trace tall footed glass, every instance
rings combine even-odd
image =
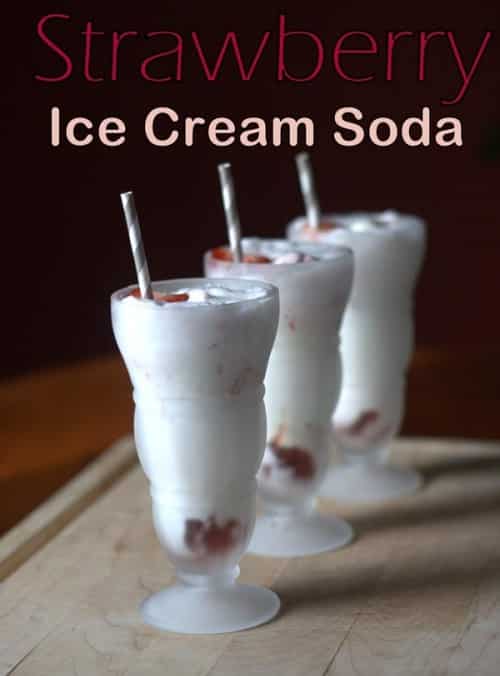
[[[249,548],[252,553],[274,556],[298,556],[336,549],[348,543],[353,535],[350,525],[337,517],[321,515],[315,508],[315,500],[327,470],[331,440],[330,416],[339,395],[341,377],[338,332],[351,284],[353,272],[352,252],[346,248],[307,244],[294,247],[285,240],[243,239],[244,262],[232,262],[230,253],[224,248],[211,250],[205,254],[205,272],[209,277],[232,276],[263,280],[275,284],[280,290],[280,321],[265,380],[265,400],[268,424],[267,445],[262,464],[257,475],[259,496],[262,508]]]
[[[414,290],[424,255],[426,236],[424,222],[415,216],[388,211],[379,213],[356,213],[325,216],[318,230],[308,228],[304,218],[295,220],[288,229],[288,236],[295,241],[319,241],[349,246],[354,250],[355,272],[352,291],[341,328],[341,350],[343,366],[343,381],[339,401],[333,413],[333,426],[337,456],[332,464],[322,488],[322,495],[346,502],[378,502],[414,493],[422,483],[420,474],[413,469],[393,466],[388,461],[390,443],[399,432],[404,410],[407,367],[414,349]]]
[[[279,311],[278,291],[270,285],[242,280],[221,280],[189,279],[153,283],[155,300],[137,299],[133,286],[117,291],[111,298],[113,331],[132,383],[135,403],[134,434],[140,462],[149,480],[155,530],[175,569],[176,579],[174,584],[146,599],[141,608],[144,621],[162,629],[188,633],[217,633],[240,630],[269,621],[279,610],[279,598],[271,590],[237,583],[238,562],[248,545],[255,524],[256,474],[264,452],[266,433],[263,380],[276,331]]]

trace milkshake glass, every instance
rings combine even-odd
[[[376,502],[395,498],[415,492],[421,486],[421,476],[416,470],[390,466],[387,462],[390,443],[399,431],[404,411],[406,372],[414,347],[414,290],[425,252],[426,234],[424,221],[414,215],[387,211],[378,213],[357,212],[324,216],[319,229],[313,230],[307,226],[305,217],[297,219],[288,227],[288,237],[295,241],[318,241],[348,246],[354,251],[355,271],[352,292],[341,328],[341,350],[343,366],[343,380],[340,398],[333,415],[334,438],[339,459],[332,464],[322,488],[322,495],[346,502]]]
[[[266,434],[263,381],[278,322],[279,302],[277,289],[267,284],[242,280],[183,279],[153,283],[155,301],[138,298],[136,289],[129,287],[115,292],[111,298],[112,321],[115,338],[130,375],[135,405],[134,434],[139,459],[150,483],[154,525],[159,539],[175,568],[176,583],[145,600],[141,608],[144,621],[162,629],[187,633],[219,633],[247,628],[270,620],[279,609],[279,598],[271,590],[235,583],[239,570],[237,565],[249,542],[255,524],[256,474],[264,453]]]
[[[227,276],[266,281],[276,285],[280,293],[280,317],[277,334],[265,379],[265,402],[268,422],[267,447],[257,477],[262,509],[249,548],[252,553],[274,556],[298,556],[336,549],[352,540],[352,529],[346,522],[333,516],[323,516],[316,511],[314,502],[327,470],[331,437],[330,417],[340,391],[341,369],[338,347],[338,332],[352,282],[353,268],[353,253],[346,248],[312,244],[293,245],[285,240],[247,238],[242,241],[244,257],[241,263],[233,262],[230,252],[222,247],[205,253],[205,274],[209,277]]]

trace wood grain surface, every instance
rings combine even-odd
[[[425,472],[426,484],[421,494],[379,507],[343,508],[341,513],[352,521],[358,536],[352,545],[336,553],[286,560],[245,556],[241,564],[242,580],[271,586],[281,597],[283,607],[277,619],[267,625],[237,634],[195,637],[163,633],[143,624],[136,608],[146,596],[170,583],[173,571],[154,534],[146,482],[139,467],[129,471],[5,581],[0,589],[0,674],[20,676],[105,676],[173,675],[180,676],[263,676],[380,676],[384,675],[452,676],[498,676],[500,658],[500,444],[492,443],[407,439],[394,445],[394,460],[417,465]],[[335,506],[325,502],[321,507],[327,511]]]

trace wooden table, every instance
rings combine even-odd
[[[172,570],[152,530],[149,494],[142,471],[133,464],[134,447],[127,440],[104,455],[1,541],[0,575],[10,573],[0,589],[0,676],[170,676],[333,676],[498,676],[500,661],[500,444],[405,440],[393,447],[396,461],[418,465],[424,470],[428,482],[420,494],[384,506],[343,509],[341,513],[352,521],[358,536],[352,545],[338,552],[294,559],[243,558],[241,579],[272,587],[281,597],[282,609],[277,619],[265,626],[236,634],[198,637],[162,633],[141,623],[137,608],[143,598],[172,581]],[[333,509],[332,503],[322,503],[323,510]]]
[[[127,375],[118,356],[114,355],[60,368],[47,370],[0,383],[0,494],[3,500],[0,515],[0,533],[13,525],[119,437],[131,432],[132,416],[131,392]],[[418,349],[409,374],[407,409],[403,430],[405,435],[500,439],[500,346],[484,347]]]

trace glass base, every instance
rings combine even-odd
[[[141,614],[145,622],[159,629],[173,632],[193,634],[214,634],[241,631],[268,622],[278,613],[280,606],[279,597],[269,589],[255,586],[232,583],[226,586],[209,587],[193,586],[178,582],[148,598],[141,604]]]
[[[408,468],[402,468],[378,463],[360,463],[355,464],[331,466],[320,489],[320,496],[344,503],[377,503],[396,499],[413,494],[420,489],[423,483],[422,475],[414,469]]]
[[[354,535],[352,527],[345,521],[337,517],[329,515],[322,515],[315,510],[303,515],[285,516],[265,514],[257,519],[255,529],[247,551],[253,554],[274,557],[295,557],[337,550],[345,546],[352,540]]]

